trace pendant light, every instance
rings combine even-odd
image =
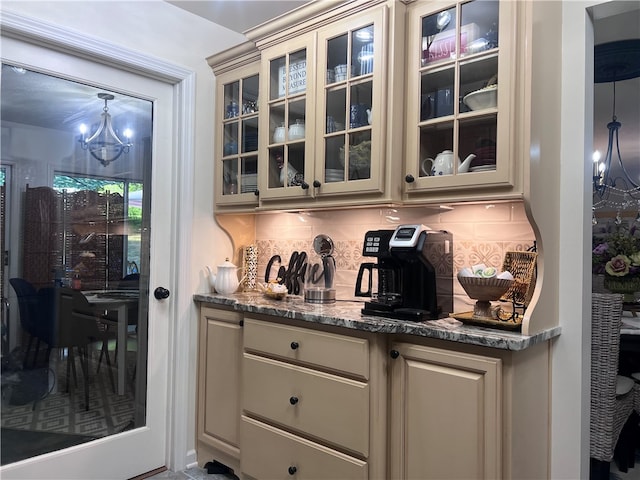
[[[98,93],[98,98],[104,100],[104,104],[101,122],[97,130],[89,138],[85,138],[86,128],[85,124],[80,127],[82,135],[80,142],[82,149],[86,150],[105,167],[115,160],[119,158],[123,153],[127,154],[132,146],[130,142],[131,132],[128,128],[123,133],[127,139],[126,143],[121,140],[113,129],[111,116],[108,112],[108,101],[113,100],[114,96],[107,93]]]
[[[593,210],[608,208],[617,211],[616,220],[620,218],[620,211],[626,209],[634,207],[638,209],[640,215],[640,179],[637,164],[631,174],[624,162],[620,151],[619,138],[619,131],[622,126],[616,115],[616,83],[625,80],[636,78],[640,75],[640,39],[630,39],[596,45],[594,51],[594,83],[612,83],[613,105],[611,122],[607,123],[608,135],[607,152],[602,160],[596,151],[593,158]],[[618,168],[615,174],[611,171],[614,167]],[[636,175],[635,179],[632,174]]]

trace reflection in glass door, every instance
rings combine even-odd
[[[15,162],[11,188],[19,215],[6,226],[6,235],[13,246],[6,291],[9,300],[12,324],[16,325],[10,350],[2,358],[2,465],[146,425],[147,298],[149,273],[150,193],[152,102],[3,64],[2,69],[2,101],[29,97],[35,110],[31,113],[21,105],[3,105],[2,128],[8,139],[2,146],[2,158]]]

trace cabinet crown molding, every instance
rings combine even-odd
[[[309,32],[358,12],[369,9],[376,5],[386,3],[390,0],[369,0],[325,1],[316,0],[251,29],[244,32],[248,39],[255,42],[259,49],[263,49]]]

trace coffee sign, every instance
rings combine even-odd
[[[289,88],[288,93],[290,94],[305,91],[306,87],[306,60],[296,62],[289,64]],[[284,66],[279,68],[279,85],[278,94],[280,98],[286,94],[287,75]]]

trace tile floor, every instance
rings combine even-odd
[[[206,470],[198,467],[193,467],[181,472],[172,472],[166,471],[148,478],[147,480],[238,480],[234,475],[215,474],[208,475]],[[626,473],[619,472],[613,463],[611,467],[611,471],[610,480],[640,480],[640,465],[636,464],[635,468],[631,469]]]
[[[206,470],[198,467],[192,467],[180,472],[176,472],[166,471],[147,478],[146,480],[237,480],[236,476],[229,474],[208,474]]]

